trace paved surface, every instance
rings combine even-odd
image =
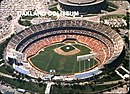
[[[51,86],[55,83],[51,82],[48,82],[46,87],[45,94],[50,94],[51,88]]]
[[[127,87],[126,85],[123,85],[123,87],[116,88],[110,91],[107,91],[102,94],[126,94],[128,92]]]
[[[114,81],[104,82],[101,84],[97,84],[94,86],[99,85],[104,85],[115,84],[119,82],[120,81],[125,81],[123,80],[118,80]]]
[[[12,79],[16,77],[9,76],[11,75],[5,74],[0,72],[0,76],[9,77],[7,78],[12,78]]]
[[[1,91],[5,91],[16,92],[18,93],[15,88],[14,90],[12,87],[5,85],[1,85],[0,83],[0,89]]]

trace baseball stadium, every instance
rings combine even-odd
[[[115,31],[109,27],[104,25],[87,21],[83,20],[57,20],[59,21],[54,21],[42,23],[38,25],[34,25],[14,35],[7,45],[4,55],[5,60],[9,63],[12,64],[14,69],[19,72],[26,75],[36,78],[46,79],[49,75],[58,75],[64,80],[76,80],[85,79],[101,73],[102,73],[101,69],[107,66],[112,65],[116,65],[114,61],[121,56],[122,53],[124,48],[124,43],[120,35]]]
[[[128,0],[2,0],[0,3],[0,65],[0,94],[66,94],[108,94],[128,94],[130,87],[130,78],[129,55],[130,51],[129,46],[130,37],[129,36],[130,8]]]

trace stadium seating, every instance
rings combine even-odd
[[[114,31],[110,28],[101,24],[94,23],[83,20],[66,20],[64,21],[58,21],[43,23],[38,25],[32,26],[31,27],[24,30],[14,36],[10,41],[6,49],[6,54],[8,54],[8,50],[11,48],[15,49],[15,50],[23,53],[26,55],[26,59],[27,58],[33,55],[34,55],[41,49],[52,44],[60,42],[64,40],[64,39],[71,38],[76,39],[78,42],[83,44],[90,48],[96,54],[95,58],[97,58],[100,62],[101,66],[103,64],[113,63],[111,62],[116,59],[120,54],[122,52],[123,46],[123,41],[119,34]],[[37,69],[32,69],[32,67],[30,70],[30,74],[35,75],[33,74],[37,75],[38,74],[33,71]]]

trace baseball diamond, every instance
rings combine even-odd
[[[75,43],[71,44],[74,46],[62,44],[58,43],[59,44],[54,44],[44,48],[44,51],[42,51],[38,52],[34,57],[33,55],[30,59],[29,57],[29,62],[35,67],[40,68],[38,69],[42,70],[46,72],[49,72],[51,69],[56,70],[56,73],[61,74],[69,74],[78,72],[87,70],[91,68],[96,66],[98,63],[98,61],[93,58],[92,60],[91,58],[91,61],[86,60],[84,61],[78,62],[77,60],[77,56],[87,54],[89,54],[90,50],[86,47],[80,44],[73,44]],[[60,50],[55,51],[55,49],[60,48],[60,47],[64,49]],[[70,47],[69,52],[68,49],[66,53],[66,49],[67,47]],[[80,62],[81,70],[79,70],[79,69],[79,64]],[[78,50],[78,51],[76,50],[77,48]],[[77,52],[79,53],[74,53]],[[72,47],[74,48],[71,48]],[[60,52],[61,51],[63,52]]]

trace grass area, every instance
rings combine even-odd
[[[3,61],[0,61],[0,65],[1,64],[5,61],[1,60]]]
[[[108,7],[106,10],[106,11],[111,12],[115,11],[117,10],[111,7]]]
[[[90,17],[97,16],[97,14],[83,14],[83,17]],[[76,17],[81,17],[80,13],[79,15],[74,16]],[[66,16],[69,17],[74,17],[72,16]]]
[[[74,47],[70,45],[67,45],[60,48],[65,52],[68,52],[74,50],[75,48]]]
[[[4,57],[2,55],[5,48],[6,47],[9,40],[7,40],[3,42],[0,44],[0,58]]]
[[[127,74],[128,73],[123,70],[124,69],[119,68],[118,71],[120,73],[123,75]]]
[[[23,20],[19,19],[18,22],[20,25],[27,26],[31,26],[33,24],[31,22],[27,20]]]
[[[39,17],[37,16],[22,16],[21,19],[32,20],[34,18]]]
[[[87,15],[83,15],[83,17],[88,17],[97,16],[97,14],[91,14]]]
[[[52,6],[54,7],[49,7],[49,10],[52,11],[59,11],[57,8],[57,6]]]
[[[106,11],[111,12],[116,11],[118,8],[118,6],[117,6],[111,2],[107,2],[108,6],[108,9],[107,7]]]
[[[104,21],[105,19],[116,18],[122,18],[126,15],[115,14],[113,15],[107,15],[100,17],[100,21]]]
[[[118,9],[118,6],[114,4],[111,2],[107,2],[108,6],[113,7],[111,8],[115,9],[113,8]]]
[[[96,85],[98,86],[92,85],[86,85],[82,86],[78,85],[67,86],[69,85],[65,86],[60,85],[58,86],[56,85],[52,86],[51,93],[51,94],[54,93],[59,93],[57,94],[63,93],[61,94],[65,93],[67,94],[72,93],[70,94],[74,93],[81,94],[81,93],[85,93],[94,92],[107,89],[118,85],[118,82],[117,84],[103,85]],[[32,82],[26,82],[21,80],[11,79],[6,77],[0,76],[0,81],[7,83],[16,88],[20,88],[33,92],[35,92],[39,94],[43,94],[44,91],[45,93],[45,88],[47,86],[41,83],[38,84],[37,82],[37,84]]]
[[[47,71],[45,72],[49,72],[50,69],[52,69],[56,70],[56,73],[59,74],[65,74],[79,72],[79,65],[82,72],[85,69],[87,69],[91,67],[96,64],[97,64],[97,61],[93,59],[91,59],[88,63],[87,59],[86,61],[83,61],[77,62],[77,56],[82,55],[89,54],[90,51],[91,50],[86,47],[82,45],[76,44],[74,44],[72,45],[81,50],[80,52],[74,55],[65,56],[57,54],[53,49],[57,48],[58,47],[62,47],[60,46],[64,44],[56,44],[51,46],[50,46],[44,49],[44,51],[42,51],[37,55],[35,57],[31,58],[31,60],[35,66],[42,70]]]
[[[97,80],[97,81],[103,83],[101,82],[106,82],[119,80],[123,79],[114,72],[111,73],[107,74],[107,76],[105,76],[102,78]],[[102,75],[104,74],[99,74]]]
[[[31,26],[33,24],[29,21],[32,20],[34,18],[39,17],[37,16],[22,16],[18,21],[19,24],[25,26]]]
[[[75,94],[73,93],[79,94],[88,92],[92,92],[92,90],[89,86],[85,86],[75,85],[73,86],[53,86],[53,89],[52,87],[51,93],[54,92],[52,93],[57,93],[60,94],[58,93],[67,94]]]
[[[127,13],[127,15],[122,18],[125,19],[127,24],[126,28],[129,29],[130,27],[130,23],[129,25],[130,19],[129,13]]]
[[[7,40],[1,43],[0,44],[0,59],[4,58],[3,57],[3,52],[6,47],[8,42],[10,39],[5,39]],[[2,60],[1,62],[0,60],[0,64],[4,62],[4,60]]]
[[[0,76],[0,81],[10,84],[11,86],[15,86],[16,88],[20,88],[34,92],[37,92],[39,94],[43,94],[43,93],[45,90],[45,85],[41,84],[36,84],[32,82],[26,82],[21,80],[17,80],[11,79],[6,77]]]
[[[124,67],[128,70],[130,71],[129,58],[128,59],[124,59],[123,65],[124,63],[123,67]]]
[[[49,6],[49,10],[52,11],[59,11],[57,8],[57,4],[59,3],[55,3],[55,4]]]
[[[110,88],[111,88],[118,85],[118,83],[114,83],[116,84],[103,85],[91,86],[93,87],[93,91],[99,91],[104,90]]]
[[[109,85],[100,85],[96,86],[92,85],[86,85],[82,86],[78,85],[70,86],[53,86],[52,91],[51,89],[51,93],[59,93],[57,94],[62,93],[65,94],[63,93],[68,94],[75,94],[73,93],[78,94],[86,94],[92,92],[90,93],[94,92],[106,89],[113,87],[119,84],[111,84]]]
[[[56,20],[58,18],[55,16],[50,16],[48,17],[52,19],[50,20]]]
[[[0,72],[4,73],[9,74],[11,75],[13,72],[13,68],[7,65],[4,65],[0,67]],[[3,42],[0,44],[0,59],[4,58],[3,57],[3,52],[7,45],[10,40],[10,37],[9,39],[5,39],[7,40]],[[3,59],[1,62],[0,60],[0,64],[5,62],[4,61]]]
[[[111,2],[107,2],[108,6],[112,7],[116,9],[118,9],[118,6],[114,4]]]
[[[0,67],[0,72],[7,74],[12,75],[13,71],[14,71],[13,68],[7,65],[4,65]]]

